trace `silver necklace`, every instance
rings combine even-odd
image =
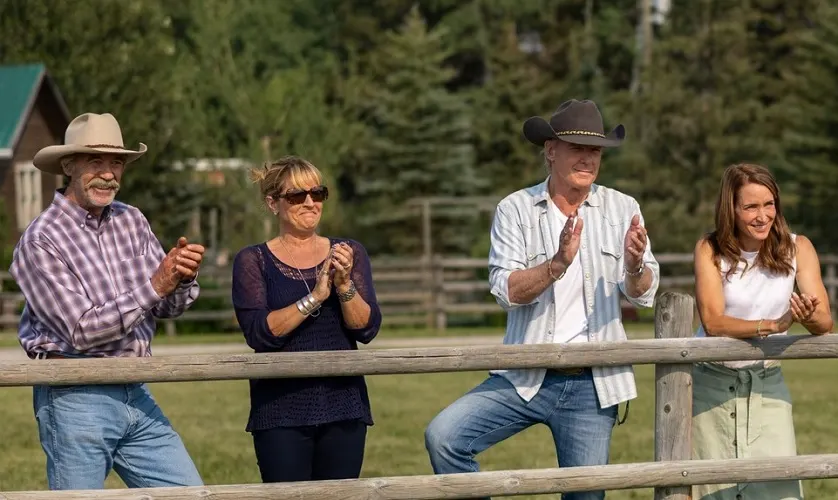
[[[294,267],[297,271],[309,294],[313,293],[312,292],[307,283],[307,282],[295,260],[292,254],[288,248],[280,237],[279,240],[291,260]],[[320,309],[318,309],[310,314],[311,317],[318,317],[320,314]],[[318,275],[318,265],[315,265],[315,280]],[[316,247],[317,241],[315,235],[314,246],[316,251]]]

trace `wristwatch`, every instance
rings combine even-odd
[[[626,269],[626,274],[630,276],[635,277],[641,275],[643,271],[645,266],[645,262],[642,262],[637,270],[633,272]]]

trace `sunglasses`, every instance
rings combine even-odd
[[[306,191],[294,190],[287,191],[283,194],[276,195],[276,198],[283,198],[292,205],[296,205],[304,203],[307,197],[311,196],[313,202],[322,202],[328,199],[328,188],[324,186],[318,186]]]

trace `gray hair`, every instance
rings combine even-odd
[[[60,160],[60,164],[63,172],[66,176],[71,177],[72,171],[72,167],[75,160],[76,160],[79,155],[73,154],[62,157]]]

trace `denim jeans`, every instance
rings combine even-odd
[[[618,409],[617,405],[603,409],[599,406],[591,372],[587,370],[581,375],[565,375],[549,372],[535,397],[529,403],[522,399],[508,381],[500,375],[493,375],[439,413],[428,426],[425,433],[425,442],[434,472],[440,474],[471,472],[478,472],[478,465],[474,458],[479,453],[537,423],[545,423],[552,432],[560,467],[591,465],[603,465],[608,463],[611,435]],[[562,500],[600,500],[605,498],[604,491],[566,493],[562,495]]]
[[[46,455],[48,484],[51,490],[85,489],[102,489],[109,470],[114,469],[128,487],[189,486],[201,486],[202,480],[183,443],[150,394],[145,384],[124,384],[119,385],[41,386],[33,387],[33,402],[42,447]]]

